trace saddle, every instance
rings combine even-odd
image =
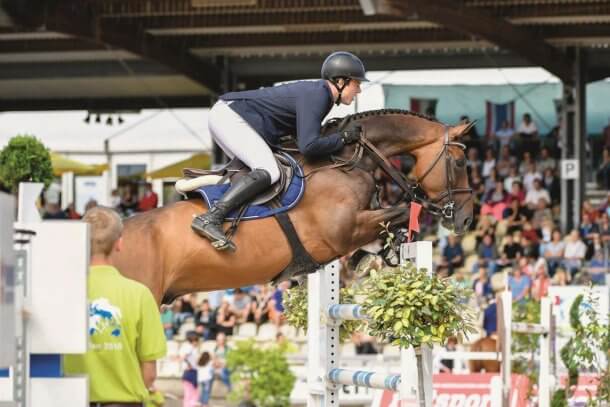
[[[304,174],[302,169],[293,157],[282,151],[273,152],[280,170],[280,177],[278,181],[248,204],[243,207],[233,216],[229,215],[226,219],[232,223],[226,233],[229,241],[236,230],[241,220],[255,219],[261,217],[274,216],[285,235],[292,249],[292,261],[279,275],[274,278],[273,282],[281,281],[316,271],[320,266],[307,252],[299,238],[287,212],[297,204],[304,193]],[[238,159],[234,159],[222,168],[210,170],[203,170],[188,168],[183,170],[184,178],[176,182],[175,187],[178,192],[189,198],[203,199],[210,205],[210,198],[205,190],[216,189],[223,185],[248,173],[251,169]],[[262,215],[254,213],[251,217],[250,212],[255,212],[264,206],[265,211]]]
[[[198,189],[208,185],[218,185],[231,182],[250,172],[250,168],[237,158],[233,158],[231,161],[222,167],[217,169],[204,170],[192,168],[187,168],[183,169],[183,174],[184,178],[177,181],[175,187],[177,192],[190,198],[200,197],[194,193]],[[280,207],[279,198],[288,190],[295,172],[292,161],[286,153],[280,152],[275,152],[274,155],[280,171],[280,179],[267,190],[255,198],[249,205],[254,206],[267,204],[272,207]]]

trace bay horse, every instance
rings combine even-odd
[[[385,223],[405,225],[409,216],[406,204],[388,208],[370,207],[377,190],[373,173],[378,166],[387,167],[387,157],[410,153],[416,160],[411,175],[416,181],[393,177],[409,193],[407,198],[420,200],[429,210],[443,217],[442,224],[461,235],[471,223],[473,204],[466,171],[466,161],[459,137],[470,129],[470,125],[448,126],[419,114],[397,109],[384,109],[354,114],[324,127],[324,133],[336,132],[341,125],[360,125],[364,133],[361,142],[344,148],[339,157],[348,160],[366,143],[366,150],[349,169],[328,165],[328,161],[305,161],[306,189],[301,201],[288,214],[307,253],[319,264],[324,264],[377,239]],[[165,302],[186,293],[224,289],[267,283],[276,277],[292,262],[292,249],[286,236],[273,217],[242,222],[233,239],[237,247],[235,252],[215,250],[207,240],[201,238],[191,231],[190,225],[193,217],[205,210],[204,201],[192,199],[179,202],[131,217],[124,222],[123,249],[113,255],[113,262],[125,276],[141,282],[149,287],[158,303]]]

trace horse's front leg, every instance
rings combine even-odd
[[[357,227],[353,237],[352,243],[355,248],[360,247],[373,241],[380,237],[380,234],[388,223],[390,228],[401,225],[406,225],[409,219],[409,208],[404,206],[373,210],[368,210],[360,211],[357,215],[356,221]]]

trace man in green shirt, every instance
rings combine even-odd
[[[156,360],[166,355],[166,344],[158,307],[149,289],[140,283],[122,276],[109,259],[112,252],[121,250],[122,244],[121,235],[123,226],[120,217],[113,209],[101,207],[96,207],[86,212],[83,220],[90,225],[91,266],[88,277],[89,321],[89,345],[87,354],[75,355],[65,355],[64,360],[64,370],[66,374],[89,374],[89,396],[92,407],[106,406],[110,407],[141,406],[149,398],[156,375]]]

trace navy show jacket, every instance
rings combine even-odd
[[[271,145],[278,145],[281,137],[289,135],[296,137],[297,145],[300,152],[306,156],[313,157],[331,154],[341,149],[344,145],[338,132],[321,138],[320,131],[322,121],[331,109],[333,102],[332,94],[325,80],[301,81],[249,91],[232,92],[222,95],[220,99],[228,102],[232,101],[230,107],[237,113],[260,135]]]

